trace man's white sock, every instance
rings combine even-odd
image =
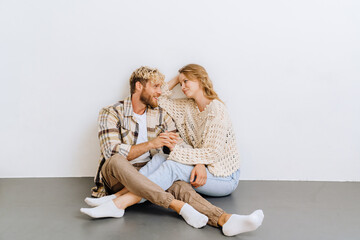
[[[93,218],[99,218],[110,217],[119,218],[123,216],[124,214],[124,210],[122,209],[117,208],[113,201],[109,201],[97,207],[91,208],[81,208],[80,211],[85,214]]]
[[[99,198],[94,198],[86,197],[84,201],[90,206],[95,207],[99,206],[104,203],[114,199],[116,198],[116,195],[114,194],[112,195],[110,195]]]
[[[188,224],[195,228],[199,228],[203,227],[207,224],[208,220],[208,217],[202,214],[196,210],[191,206],[189,204],[185,203],[183,207],[181,209],[179,214],[181,215]]]
[[[257,210],[252,213],[253,214],[247,215],[241,215],[233,214],[223,226],[222,229],[224,235],[229,236],[233,236],[238,234],[255,230],[261,225],[264,217],[263,211],[261,210]]]

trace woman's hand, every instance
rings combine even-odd
[[[166,131],[162,133],[160,133],[159,137],[164,138],[162,139],[167,139],[167,143],[164,145],[167,147],[172,151],[175,146],[178,142],[179,138],[178,134],[177,134],[173,132],[170,132]]]
[[[172,132],[164,131],[166,132],[161,133],[155,138],[148,142],[151,144],[151,149],[160,148],[164,146],[166,146],[170,148],[172,151],[172,149],[176,144],[178,140],[179,139],[177,134]]]
[[[190,184],[194,187],[196,188],[202,186],[206,183],[207,179],[207,175],[206,168],[204,164],[197,164],[193,169],[190,176]]]
[[[172,90],[179,82],[179,74],[177,75],[172,79],[168,82],[169,91],[170,90]]]

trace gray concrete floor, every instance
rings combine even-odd
[[[0,240],[30,240],[74,239],[78,240],[87,239],[169,239],[174,240],[199,239],[230,239],[222,235],[221,230],[210,226],[200,229],[195,229],[189,226],[174,212],[154,205],[149,202],[129,208],[122,219],[100,219],[94,220],[80,213],[79,209],[87,206],[82,200],[90,194],[89,190],[93,185],[92,178],[39,178],[35,179],[0,179]],[[233,239],[270,240],[326,240],[360,240],[360,183],[310,182],[264,181],[241,181],[237,189],[232,195],[222,198],[206,198],[211,202],[231,213],[248,214],[257,209],[263,209],[265,216],[263,224],[258,230],[233,237]]]

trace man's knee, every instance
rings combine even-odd
[[[175,182],[174,182],[172,186],[173,186],[180,189],[179,191],[186,191],[193,190],[192,186],[188,183],[184,181],[177,181]]]
[[[101,172],[106,189],[107,193],[112,193],[116,192],[120,190],[124,187],[121,180],[122,173],[124,168],[125,168],[125,164],[128,164],[126,158],[120,155],[121,154],[116,154],[111,157],[111,158],[107,159],[101,170]]]
[[[119,170],[126,169],[126,165],[131,165],[124,156],[123,156],[119,154],[116,154],[114,155],[105,161],[107,161],[104,165],[101,170],[102,175],[105,177],[109,175],[114,175],[114,171],[119,172]]]
[[[109,163],[107,164],[107,168],[112,169],[121,169],[123,165],[128,165],[130,164],[127,159],[123,156],[119,154],[114,154],[109,160],[108,158]]]
[[[173,183],[173,184],[167,191],[172,194],[175,198],[181,200],[185,200],[189,198],[192,192],[196,192],[195,191],[189,183],[182,181],[177,181]]]

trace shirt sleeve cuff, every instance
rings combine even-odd
[[[119,149],[119,154],[124,155],[122,156],[127,157],[130,151],[131,147],[131,145],[127,144],[120,144]]]

